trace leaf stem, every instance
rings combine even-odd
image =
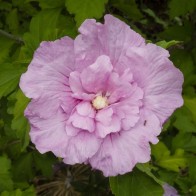
[[[0,35],[2,35],[17,42],[20,44],[24,44],[24,40],[23,42],[22,38],[16,36],[9,33],[5,31],[0,29]]]

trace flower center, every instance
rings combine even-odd
[[[93,99],[92,104],[94,108],[98,110],[101,109],[106,108],[104,107],[108,106],[108,102],[107,98],[100,95],[98,96],[97,97]]]

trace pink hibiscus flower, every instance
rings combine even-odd
[[[63,158],[64,162],[68,164],[83,163],[88,163],[94,168],[103,171],[105,176],[113,176],[131,171],[136,163],[144,163],[150,161],[150,147],[149,142],[156,144],[158,141],[157,137],[160,133],[163,124],[176,108],[182,106],[183,102],[181,94],[183,79],[182,73],[176,68],[168,58],[169,54],[168,51],[153,44],[146,44],[144,39],[123,22],[116,18],[110,15],[105,15],[105,24],[97,23],[94,19],[85,20],[79,29],[80,34],[73,40],[67,37],[51,42],[42,42],[36,51],[26,73],[21,76],[20,86],[26,96],[32,99],[25,112],[25,116],[28,118],[31,125],[30,136],[37,149],[42,153],[52,151],[55,155]]]

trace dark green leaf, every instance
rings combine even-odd
[[[176,16],[185,15],[186,13],[194,11],[196,8],[196,1],[194,0],[188,0],[190,1],[184,0],[171,0],[169,3],[169,9],[170,7],[169,14],[171,18],[174,18]]]
[[[15,163],[12,168],[13,174],[13,178],[15,181],[19,181],[19,182],[23,181],[27,181],[31,179],[33,176],[33,158],[32,153],[29,153],[21,155],[19,159],[16,161],[15,162]]]
[[[136,0],[112,0],[111,3],[111,5],[122,12],[128,17],[133,20],[137,20],[136,21],[142,18],[142,15],[135,1]]]
[[[0,192],[6,190],[12,190],[13,186],[13,182],[12,181],[10,172],[11,164],[10,160],[6,157],[2,156],[0,158]]]
[[[144,195],[146,196],[162,196],[163,194],[163,190],[161,186],[150,177],[144,173],[136,169],[133,169],[135,170],[127,174],[121,176],[113,177],[110,178],[110,184],[112,191],[115,195],[116,196],[137,196],[146,194]]]

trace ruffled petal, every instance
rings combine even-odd
[[[106,136],[107,135],[112,133],[119,132],[121,129],[121,124],[120,119],[116,116],[114,115],[112,118],[111,123],[109,125],[105,125],[99,122],[96,122],[96,130],[95,134],[100,138],[105,138]]]
[[[100,146],[102,141],[99,139],[93,134],[89,133],[85,131],[82,131],[77,135],[71,138],[71,139],[69,142],[66,152],[66,156],[65,156],[63,161],[67,164],[72,164],[88,162],[88,159],[92,157],[98,150]]]
[[[105,108],[107,109],[103,109],[97,112],[95,119],[97,121],[104,125],[106,125],[106,126],[111,124],[113,112],[112,108]]]
[[[81,78],[83,88],[89,92],[93,93],[97,93],[101,91],[106,90],[106,84],[108,80],[108,78],[113,68],[113,67],[108,56],[102,55],[97,58],[96,62],[85,69],[83,71],[80,76]]]
[[[74,70],[74,55],[73,40],[67,37],[51,42],[42,42],[38,48],[35,53],[32,61],[28,68],[27,72],[22,75],[20,82],[20,87],[27,97],[32,98],[38,98],[43,95],[47,95],[49,96],[58,94],[58,96],[63,93],[70,92],[70,88],[68,86],[68,77],[70,72]]]
[[[55,115],[50,118],[44,119],[38,117],[30,114],[26,110],[26,115],[28,118],[31,125],[30,136],[31,140],[36,146],[39,152],[44,153],[50,151],[51,151],[57,156],[63,157],[69,140],[69,138],[66,133],[65,128],[65,121],[64,117],[60,111]]]
[[[175,109],[182,106],[183,102],[182,95],[181,97],[182,90],[183,76],[181,72],[176,68],[174,66],[170,60],[168,59],[169,53],[165,50],[153,44],[148,44],[144,47],[136,48],[132,48],[127,52],[127,56],[120,60],[125,63],[128,62],[133,62],[129,65],[134,77],[134,80],[144,92],[144,107],[148,110],[153,111],[159,118],[162,124],[167,118],[173,113]]]
[[[66,125],[66,132],[68,136],[76,136],[81,130],[82,129],[78,128],[75,127],[70,123]]]
[[[71,124],[76,128],[78,128],[82,130],[86,130],[90,132],[94,132],[95,128],[95,123],[93,118],[86,116],[82,116],[80,115],[76,112],[74,112],[70,117],[68,121],[68,124],[72,123]]]
[[[79,103],[76,107],[77,113],[82,116],[87,116],[91,118],[94,118],[95,117],[95,113],[96,113],[94,109],[91,104],[92,103],[86,102],[83,102]]]
[[[126,50],[131,47],[137,46],[141,46],[145,44],[145,40],[139,34],[132,30],[130,28],[127,24],[116,18],[111,15],[105,15],[105,19],[104,28],[100,30],[99,34],[99,38],[105,54],[109,56],[113,65],[115,66],[119,59],[121,55],[125,55]]]
[[[74,42],[74,45],[76,57],[76,62],[77,70],[82,70],[86,67],[95,62],[95,60],[104,52],[101,52],[101,47],[100,43],[98,39],[98,33],[102,27],[103,25],[100,23],[95,23],[97,22],[93,19],[86,19],[82,24],[79,29],[79,31],[81,34],[77,36]]]
[[[147,123],[140,123],[129,131],[121,131],[120,133],[112,134],[108,135],[104,140],[99,150],[89,161],[93,168],[101,170],[105,176],[115,176],[119,174],[123,174],[131,171],[137,162],[144,163],[150,161],[150,147],[149,142],[156,143],[155,138],[159,134],[161,129],[159,120],[153,115],[149,115],[145,118]]]

